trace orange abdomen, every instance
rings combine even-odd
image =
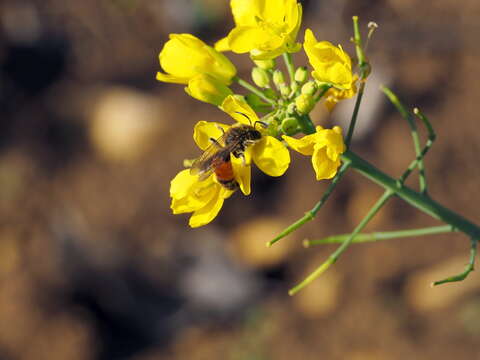
[[[230,181],[234,179],[234,175],[232,165],[230,161],[226,161],[228,162],[223,162],[219,164],[215,168],[215,173],[218,180],[222,182]]]

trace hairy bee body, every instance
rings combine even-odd
[[[253,126],[242,124],[231,126],[219,139],[212,139],[212,145],[197,159],[193,163],[190,172],[193,175],[199,175],[200,180],[206,179],[212,172],[215,173],[217,181],[229,190],[237,190],[239,185],[235,179],[231,161],[231,154],[237,158],[243,157],[247,147],[259,141],[262,137],[261,133]]]

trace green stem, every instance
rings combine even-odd
[[[292,55],[289,53],[284,53],[283,56],[287,69],[290,78],[291,84],[293,84],[295,80],[295,72]]]
[[[363,95],[366,83],[365,81],[361,81],[359,89],[357,95],[353,113],[352,112],[352,117],[349,126],[345,142],[345,143],[348,149],[349,148],[353,135],[356,124],[357,119],[359,110]]]
[[[408,203],[436,219],[439,219],[475,239],[480,239],[480,228],[475,224],[456,213],[444,207],[429,197],[428,195],[419,193],[404,185],[398,183],[398,181],[384,173],[368,162],[350,151],[346,151],[342,156],[342,161],[349,161],[351,166],[357,171],[364,176],[388,190],[393,192]]]
[[[421,236],[444,233],[456,231],[456,229],[450,225],[443,225],[439,226],[429,227],[424,228],[403,230],[382,232],[364,233],[358,234],[352,242],[355,243],[371,242],[402,238]],[[314,245],[319,245],[335,243],[341,243],[345,241],[349,238],[350,234],[343,234],[341,235],[336,235],[327,237],[322,239],[310,240],[304,240],[304,246],[307,247]]]
[[[306,212],[304,216],[289,226],[285,229],[276,237],[267,243],[267,247],[271,246],[278,241],[305,224],[307,222],[313,220],[316,214],[324,204],[327,200],[331,194],[333,190],[337,185],[339,181],[343,176],[349,167],[350,163],[348,160],[344,162],[324,193],[320,200],[310,211]]]
[[[276,105],[275,101],[269,98],[260,90],[246,81],[238,77],[234,77],[233,80],[246,89],[255,94],[271,105],[274,106]]]
[[[427,187],[425,171],[422,152],[420,145],[420,141],[416,125],[412,115],[404,106],[397,97],[388,87],[382,86],[381,89],[400,113],[403,118],[408,122],[410,128],[415,150],[416,156],[416,161],[419,172],[419,177],[420,193],[426,193]]]
[[[356,54],[359,62],[359,66],[361,70],[367,63],[362,44],[362,40],[361,35],[359,29],[358,20],[358,16],[353,16],[352,18],[353,22],[354,36],[354,41],[356,50]]]
[[[314,102],[317,103],[325,94],[332,86],[327,84],[328,85],[323,85],[320,89],[320,91],[314,99]]]
[[[474,270],[474,265],[475,259],[477,252],[477,239],[471,238],[471,245],[469,262],[466,267],[464,271],[461,273],[447,278],[442,280],[436,281],[432,283],[432,286],[435,286],[451,282],[455,282],[462,281]]]
[[[378,200],[370,210],[367,214],[343,243],[338,247],[336,251],[329,256],[327,260],[323,263],[314,271],[309,275],[300,283],[291,289],[289,291],[289,295],[293,295],[309,284],[329,268],[333,264],[336,262],[341,255],[348,247],[352,242],[356,236],[368,223],[383,206],[386,202],[394,193],[391,191],[387,190]]]

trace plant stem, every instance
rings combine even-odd
[[[365,160],[361,158],[352,152],[347,150],[342,156],[342,160],[351,162],[350,166],[364,176],[388,190],[393,192],[408,203],[436,219],[439,219],[475,239],[480,239],[480,228],[475,224],[456,213],[444,207],[429,197],[428,195],[419,193],[402,184],[393,178],[384,173],[374,166]]]
[[[294,72],[295,72],[292,55],[289,53],[283,53],[283,57],[288,71],[291,83],[292,84],[293,84],[295,80],[295,76]]]
[[[240,85],[258,96],[273,106],[277,105],[276,104],[273,100],[269,98],[260,90],[246,81],[238,77],[234,77],[233,80],[237,82]]]
[[[327,84],[328,85],[323,85],[320,90],[320,91],[314,99],[314,102],[317,103],[326,93],[332,86]]]
[[[333,190],[337,185],[339,181],[343,176],[349,167],[350,163],[347,159],[342,165],[336,175],[331,182],[318,203],[309,211],[305,213],[305,215],[282,231],[278,236],[266,243],[267,247],[271,246],[278,241],[305,224],[307,222],[313,220],[316,214],[324,204],[327,200],[331,194]]]
[[[450,225],[442,225],[440,226],[428,227],[424,228],[403,230],[382,232],[364,233],[357,235],[352,242],[355,243],[371,242],[402,238],[421,236],[437,234],[458,231]],[[314,245],[319,245],[335,243],[341,243],[345,241],[349,238],[350,234],[342,234],[327,237],[322,239],[310,240],[304,240],[304,246],[307,247]]]
[[[363,95],[366,83],[365,81],[361,81],[358,91],[354,108],[348,130],[345,142],[347,148],[349,148],[353,135],[356,124],[357,119],[359,110]]]
[[[381,89],[400,113],[403,118],[408,122],[410,128],[415,150],[418,169],[419,171],[419,177],[420,193],[426,193],[427,187],[425,171],[423,159],[422,151],[420,147],[420,141],[416,125],[412,115],[404,106],[397,97],[388,87],[382,86]]]
[[[474,265],[475,259],[477,252],[477,239],[471,238],[471,245],[469,262],[463,272],[457,275],[452,276],[442,280],[433,282],[431,286],[435,286],[440,285],[445,283],[463,281],[469,274],[471,272],[474,270]]]
[[[352,242],[355,237],[368,223],[383,206],[386,202],[394,193],[388,189],[378,200],[370,210],[367,214],[343,243],[338,247],[336,251],[329,256],[327,260],[323,263],[314,271],[309,275],[300,283],[291,289],[289,291],[289,295],[293,295],[309,284],[329,268],[333,264],[336,262],[341,255],[348,247]]]

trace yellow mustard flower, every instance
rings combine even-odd
[[[310,63],[314,69],[312,76],[319,81],[329,83],[336,87],[347,90],[351,88],[353,78],[351,64],[351,60],[347,53],[344,52],[341,46],[335,46],[327,41],[318,42],[313,33],[309,28],[305,32],[304,49],[308,57]]]
[[[205,225],[212,221],[218,214],[223,205],[225,199],[231,196],[233,191],[227,189],[215,181],[214,173],[206,179],[200,182],[197,175],[191,175],[189,169],[185,169],[178,173],[171,182],[170,195],[172,199],[171,208],[174,214],[187,213],[191,212],[193,213],[189,220],[190,227],[197,227]]]
[[[225,56],[206,44],[201,40],[190,34],[170,34],[170,40],[166,42],[159,55],[160,65],[166,73],[158,72],[156,77],[159,81],[183,84],[188,84],[191,79],[200,74],[207,74],[228,86],[236,74],[236,68]]]
[[[236,26],[227,36],[215,44],[215,48],[220,51],[226,51],[230,50],[236,53],[243,53],[250,52],[252,59],[259,60],[266,60],[275,58],[285,52],[298,52],[302,46],[296,42],[297,34],[301,24],[302,16],[302,6],[295,0],[231,0],[230,4]]]
[[[329,179],[334,177],[340,164],[340,156],[346,149],[343,139],[341,127],[336,126],[332,129],[324,129],[320,126],[317,126],[314,134],[307,135],[300,139],[298,139],[284,135],[283,138],[292,149],[306,156],[312,156],[312,163],[316,176],[316,180]]]
[[[207,74],[199,74],[191,79],[188,83],[188,86],[184,89],[189,95],[199,100],[218,106],[220,106],[226,97],[233,94],[232,90],[227,86],[223,83],[215,78]]]
[[[348,99],[353,97],[357,92],[357,88],[356,83],[358,79],[358,75],[355,74],[352,79],[352,83],[349,89],[343,89],[343,90],[335,88],[331,88],[326,92],[325,97],[325,105],[330,113],[334,109],[338,102],[342,100]]]

